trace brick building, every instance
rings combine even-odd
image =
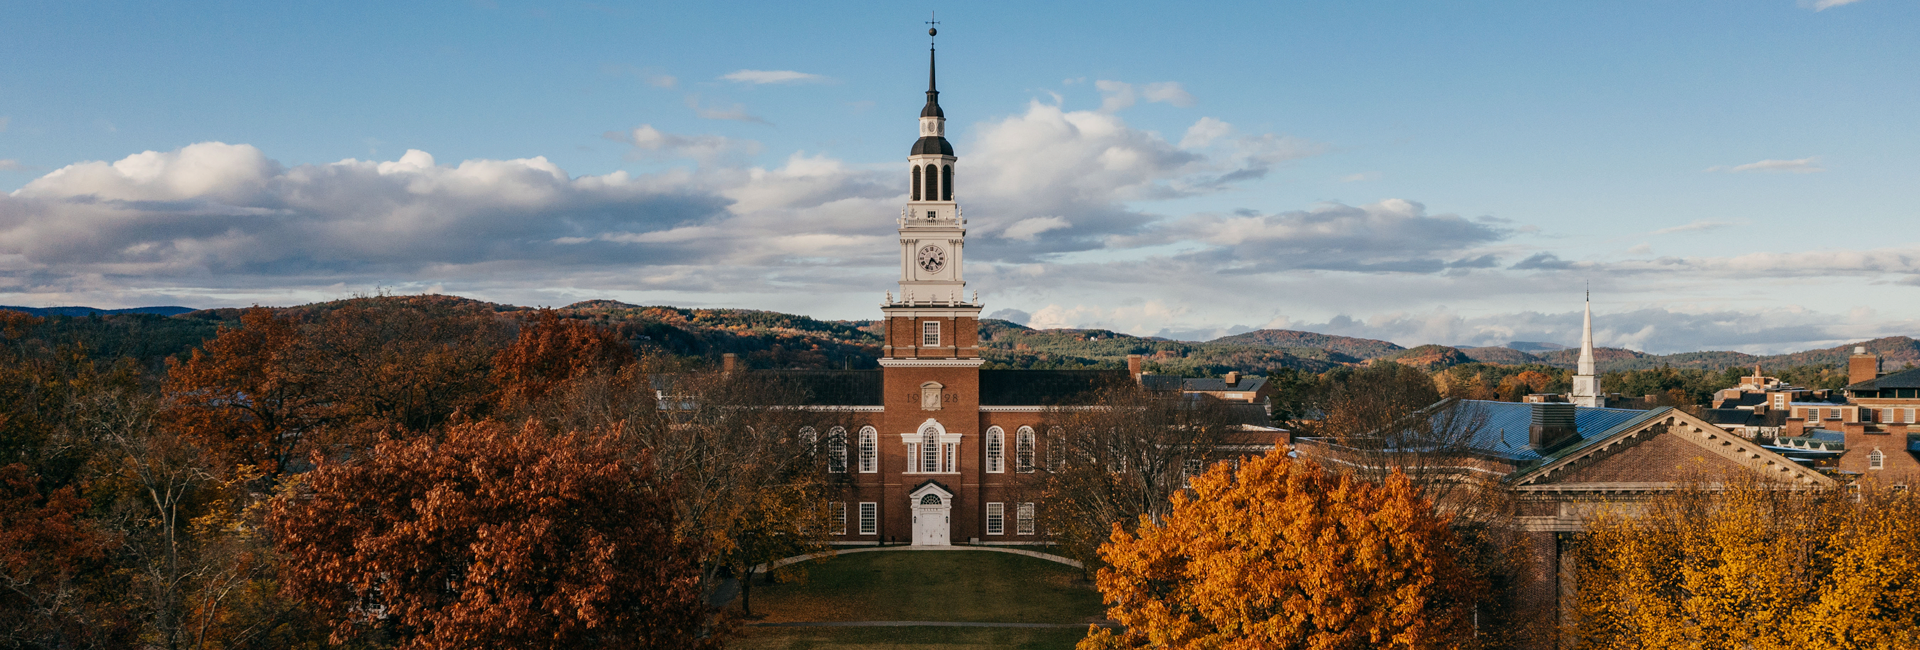
[[[1044,423],[1048,412],[1107,382],[1137,381],[1151,389],[1180,391],[1230,403],[1244,424],[1229,441],[1235,453],[1265,453],[1284,432],[1266,425],[1264,378],[1229,376],[1224,379],[1167,381],[1142,372],[1139,355],[1130,358],[1128,370],[983,370],[979,346],[979,318],[983,304],[965,295],[963,265],[967,223],[956,200],[959,175],[954,147],[944,136],[945,118],[939,103],[930,51],[929,89],[919,119],[919,136],[908,153],[909,201],[896,221],[900,256],[897,292],[888,292],[882,305],[884,340],[879,370],[765,371],[801,385],[812,397],[811,410],[818,422],[801,432],[827,444],[829,472],[844,474],[845,495],[828,506],[838,521],[832,535],[837,545],[1033,544],[1045,541],[1035,522],[1042,507],[1026,479],[1044,470],[1050,439]]]

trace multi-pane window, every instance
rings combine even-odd
[[[871,502],[861,502],[859,506],[859,535],[877,535],[877,503]]]
[[[846,505],[844,502],[833,502],[829,504],[829,515],[832,519],[832,534],[837,535],[845,535],[847,518]]]
[[[1016,472],[1021,473],[1032,473],[1034,469],[1034,455],[1035,435],[1032,429],[1027,427],[1022,427],[1017,431],[1016,444]]]
[[[1829,420],[1843,420],[1842,409],[1838,408],[1829,409]]]
[[[869,426],[861,429],[858,442],[859,464],[859,472],[864,473],[874,473],[878,472],[877,451],[877,432],[874,428]]]
[[[1869,469],[1876,470],[1883,469],[1884,465],[1884,455],[1879,449],[1875,448],[1868,455]]]
[[[1004,503],[991,502],[986,504],[986,535],[1004,535]]]
[[[1897,417],[1894,409],[1890,408],[1882,409],[1881,420],[1883,422],[1889,423],[1897,421]]]
[[[798,439],[804,451],[809,454],[816,453],[817,449],[818,438],[816,430],[812,427],[803,427],[799,430]]]
[[[1017,534],[1030,536],[1035,534],[1035,508],[1033,503],[1019,503],[1017,510]]]
[[[827,442],[827,456],[828,472],[833,473],[847,473],[847,437],[845,428],[836,426],[829,431]]]
[[[1909,423],[1915,423],[1916,409],[1908,408],[1905,412],[1904,422]]]
[[[920,446],[921,454],[921,472],[940,472],[941,452],[938,437],[937,430],[932,427],[928,427],[922,431],[922,441]]]
[[[988,430],[986,437],[986,473],[1003,473],[1003,430],[998,427],[993,427]]]
[[[1065,433],[1062,427],[1054,427],[1049,430],[1047,440],[1046,455],[1047,469],[1054,470],[1064,468],[1065,458]]]
[[[925,321],[923,324],[923,336],[922,347],[940,347],[940,323],[937,321]]]
[[[1191,479],[1196,476],[1201,475],[1204,471],[1204,463],[1202,459],[1198,458],[1188,458],[1183,463],[1183,487],[1191,487]]]

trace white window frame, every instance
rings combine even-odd
[[[988,502],[986,506],[986,535],[1005,535],[1004,524],[1004,503],[996,502]]]
[[[1916,409],[1910,408],[1906,408],[1904,415],[1904,422],[1910,424],[1915,422]]]
[[[941,347],[941,334],[940,321],[922,321],[922,329],[921,333],[922,339],[921,347]]]
[[[1017,527],[1016,535],[1029,536],[1035,535],[1036,527],[1036,512],[1034,503],[1028,502],[1018,504],[1016,519]]]
[[[919,471],[925,473],[938,473],[942,471],[940,465],[945,455],[939,442],[939,432],[931,426],[924,428],[921,433],[920,456],[917,460],[919,464]]]
[[[859,535],[877,535],[877,502],[862,502],[858,504],[859,512]]]
[[[829,504],[829,515],[834,518],[834,526],[832,535],[846,535],[846,530],[847,514],[845,502],[833,502]]]
[[[836,426],[830,429],[827,439],[827,469],[829,473],[843,474],[848,472],[848,456],[846,431],[844,427]]]
[[[1016,434],[1016,443],[1015,466],[1017,473],[1033,473],[1035,469],[1035,432],[1029,427],[1022,426]]]
[[[990,473],[1004,473],[1004,431],[998,426],[989,427],[985,443],[986,463],[985,472]]]
[[[1843,420],[1843,409],[1839,408],[1831,408],[1829,411],[1829,415],[1828,420]]]
[[[1896,410],[1890,407],[1882,409],[1882,423],[1887,423],[1898,422],[1897,417]]]
[[[1884,469],[1884,454],[1876,447],[1871,450],[1868,455],[1868,470],[1880,470]]]
[[[877,446],[878,448],[877,430],[869,425],[861,429],[858,435],[859,471],[861,473],[877,473],[878,469]]]

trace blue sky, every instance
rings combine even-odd
[[[430,3],[12,3],[0,49],[0,193],[0,305],[288,304],[376,291],[439,291],[520,304],[562,304],[582,299],[775,309],[829,318],[869,318],[892,279],[891,219],[904,199],[903,167],[924,85],[927,9],[940,10],[941,96],[961,159],[960,198],[972,223],[967,273],[993,312],[1041,326],[1101,327],[1199,340],[1246,328],[1288,327],[1417,343],[1573,342],[1582,286],[1593,285],[1600,342],[1658,352],[1695,349],[1790,350],[1920,330],[1920,254],[1911,189],[1919,184],[1920,6],[1912,2],[1520,3],[1127,4],[634,4],[494,1]]]

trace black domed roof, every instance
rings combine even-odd
[[[950,156],[954,155],[954,149],[947,139],[941,136],[926,136],[917,140],[909,155],[945,155]]]
[[[944,118],[944,114],[937,102],[937,92],[929,92],[928,93],[928,100],[919,117],[939,117]]]

